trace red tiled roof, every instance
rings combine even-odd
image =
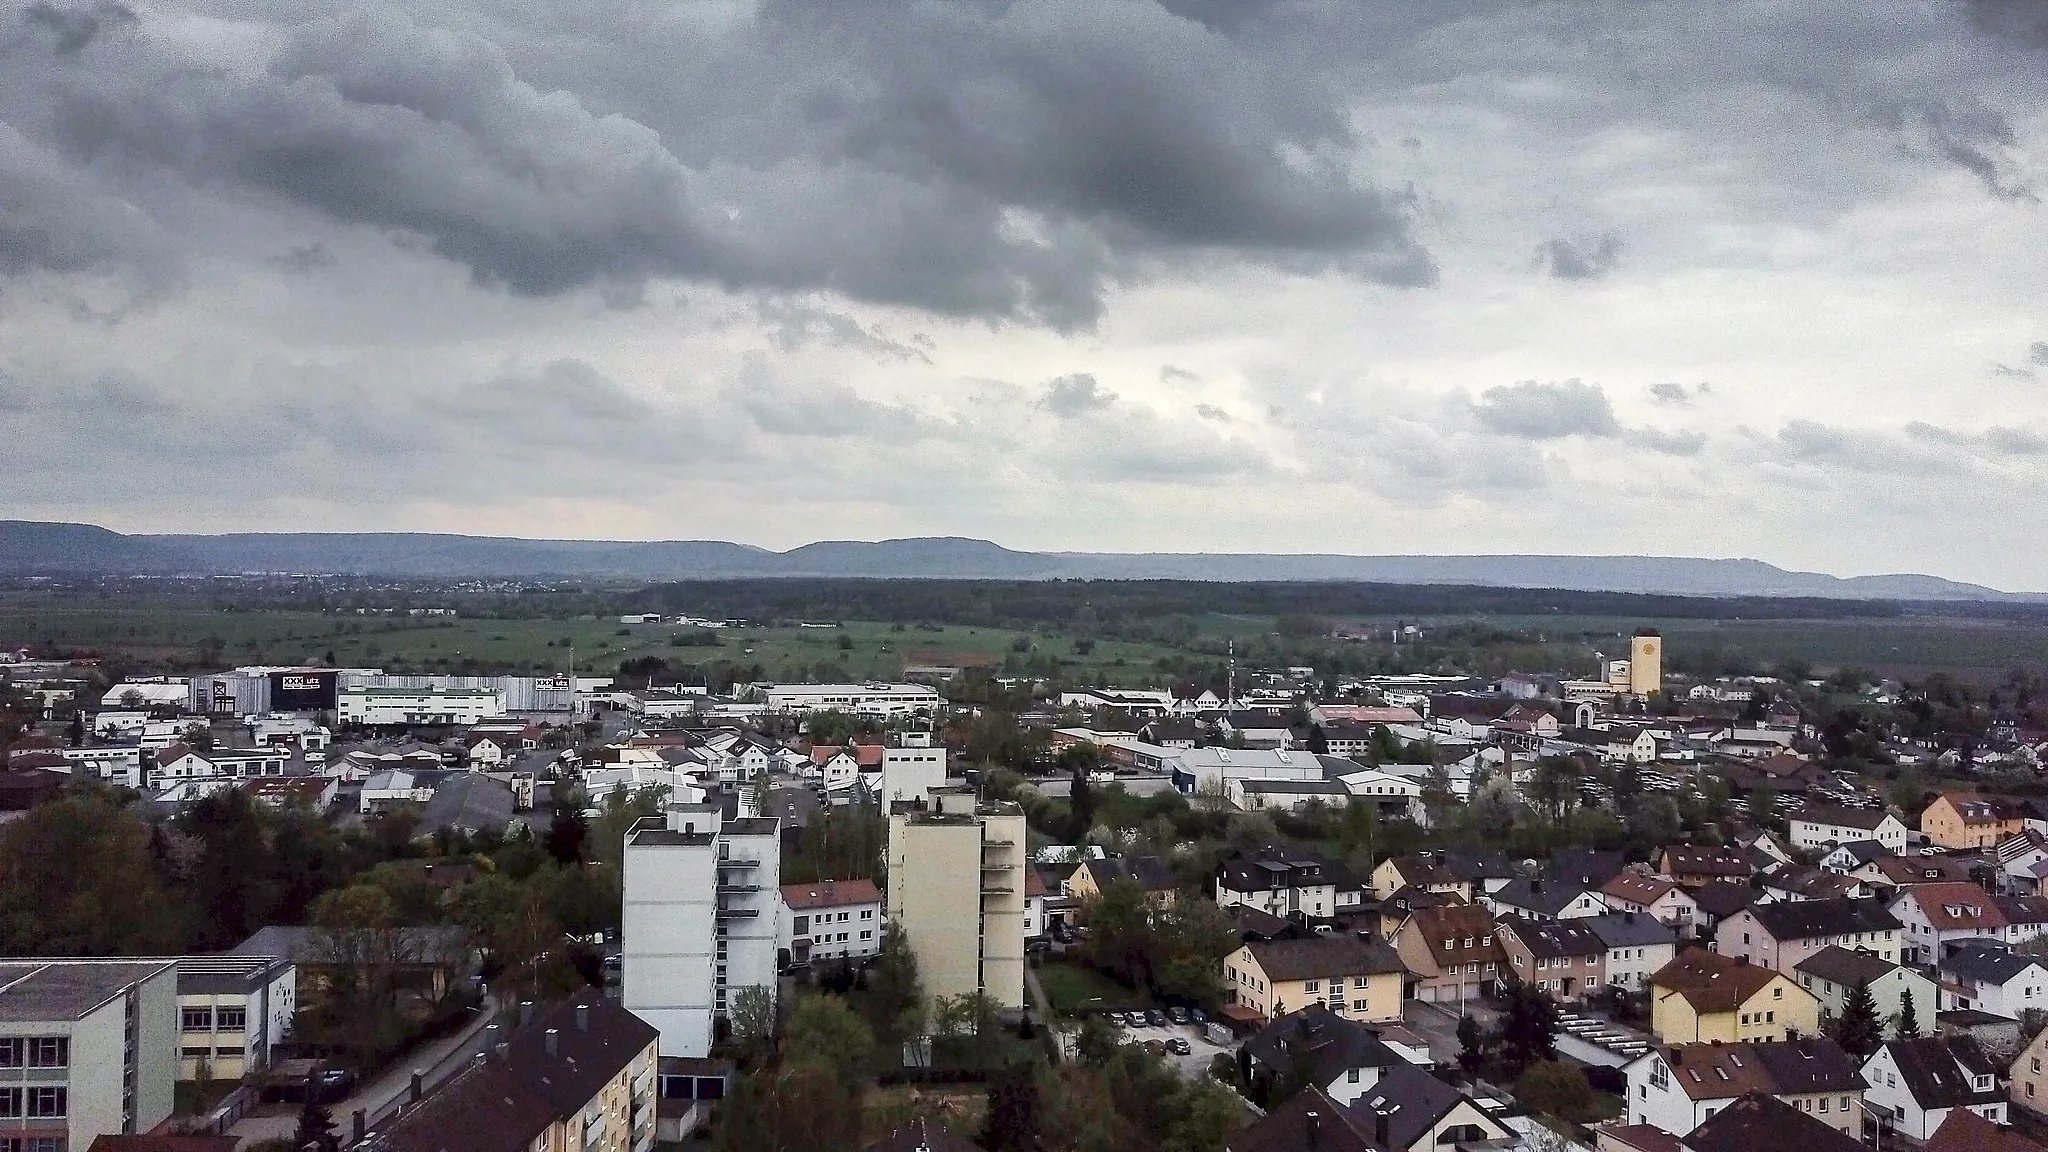
[[[810,884],[783,885],[780,890],[785,905],[795,911],[862,904],[880,904],[883,898],[874,882],[868,879],[824,880]]]

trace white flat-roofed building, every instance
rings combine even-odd
[[[172,1115],[178,1067],[178,974],[173,960],[67,960],[0,959],[0,1141],[21,1152],[83,1152],[97,1136],[147,1133]]]
[[[780,820],[775,818],[724,819],[718,805],[671,803],[663,816],[641,819],[627,835],[624,862],[622,1005],[658,1029],[662,1056],[708,1056],[717,1019],[726,1016],[741,989],[760,987],[773,999],[777,984],[777,941],[779,924]]]
[[[1233,780],[1295,780],[1318,781],[1327,779],[1326,766],[1311,752],[1284,749],[1235,749],[1211,747],[1184,750],[1174,755],[1168,763],[1173,775],[1175,787],[1184,794],[1226,795],[1226,782]]]
[[[897,744],[886,747],[882,753],[880,799],[884,811],[896,801],[928,801],[930,790],[946,786],[948,767],[948,749],[934,740],[928,732],[901,733]]]
[[[74,774],[91,776],[128,787],[140,788],[141,749],[139,745],[102,745],[83,747],[62,747],[55,752],[73,765]]]
[[[505,696],[500,690],[484,688],[387,688],[347,687],[337,696],[337,717],[340,723],[374,726],[421,725],[472,725],[481,720],[505,714]]]
[[[863,959],[877,955],[881,946],[883,896],[871,879],[823,880],[810,884],[782,885],[779,891],[778,949],[792,965],[835,959]]]
[[[933,712],[945,706],[946,701],[936,690],[924,685],[869,682],[858,684],[797,684],[768,686],[763,691],[770,712],[797,714],[828,710],[881,718],[898,718]]]

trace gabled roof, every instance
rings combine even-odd
[[[1839,898],[1818,900],[1788,901],[1752,905],[1747,911],[1777,941],[1899,930],[1903,925],[1885,908],[1883,900]]]
[[[1874,869],[1891,884],[1902,887],[1945,882],[1968,882],[1971,865],[1969,858],[1942,854],[1935,855],[1887,856],[1872,860],[1868,866]]]
[[[1406,972],[1405,968],[1391,947],[1379,939],[1354,935],[1333,935],[1291,939],[1249,941],[1244,945],[1270,981],[1286,981],[1324,978],[1331,976]]]
[[[1945,794],[1938,799],[1948,802],[1960,821],[1966,825],[1993,824],[2025,819],[2028,813],[2017,804],[2001,797],[1988,797],[1972,792],[1955,792]]]
[[[1707,1013],[1734,1011],[1778,977],[1779,973],[1731,956],[1726,956],[1701,948],[1691,948],[1681,952],[1669,963],[1652,975],[1651,982],[1657,989],[1683,996],[1696,1012]]]
[[[1218,886],[1236,892],[1258,892],[1308,886],[1334,885],[1340,888],[1357,888],[1344,864],[1314,852],[1270,845],[1250,852],[1240,852],[1224,862],[1218,872]]]
[[[2005,984],[2032,968],[2048,969],[2039,958],[2017,954],[1996,941],[1962,941],[1938,964],[1941,970],[1976,983]]]
[[[1406,1060],[1384,1043],[1366,1026],[1333,1013],[1320,1001],[1275,1019],[1244,1042],[1244,1050],[1255,1060],[1286,1072],[1304,1063],[1317,1084],[1327,1084],[1349,1070],[1370,1067],[1384,1069],[1404,1064]]]
[[[1932,1037],[1889,1041],[1882,1047],[1898,1068],[1900,1078],[1916,1103],[1923,1109],[1947,1108],[2004,1101],[2005,1092],[1998,1082],[2000,1070],[1980,1049],[1973,1038],[1966,1036]],[[1990,1077],[1987,1088],[1976,1088],[1975,1077]]]
[[[1346,1107],[1354,1125],[1371,1132],[1376,1126],[1380,1115],[1385,1117],[1389,1152],[1408,1149],[1428,1134],[1442,1119],[1467,1098],[1460,1090],[1405,1062],[1386,1070],[1373,1088]]]
[[[1602,895],[1648,907],[1677,888],[1676,882],[1666,878],[1625,870],[1606,883],[1601,889]]]
[[[1929,924],[1938,931],[1999,929],[2010,925],[2048,922],[2048,898],[1988,894],[1973,884],[1961,882],[1943,882],[1918,885],[1905,890],[1897,899],[1912,899]]]
[[[1121,879],[1133,880],[1148,892],[1171,890],[1178,884],[1170,868],[1156,855],[1128,858],[1089,859],[1080,866],[1088,872],[1098,891],[1105,891],[1109,885]]]
[[[1532,910],[1549,916],[1556,916],[1578,898],[1588,892],[1589,888],[1576,882],[1554,881],[1526,878],[1517,878],[1509,882],[1487,897],[1492,901],[1515,908]]]
[[[1957,1109],[1952,1111],[1923,1147],[1923,1152],[2048,1152],[2048,1147],[2021,1135],[2013,1128],[1996,1125],[1969,1109]]]
[[[1837,985],[1853,988],[1865,986],[1897,969],[1901,966],[1866,950],[1854,950],[1835,945],[1830,945],[1795,965],[1795,971],[1807,973]]]
[[[1863,1146],[1830,1125],[1768,1094],[1746,1093],[1703,1122],[1684,1138],[1683,1147],[1693,1152],[1856,1152]]]
[[[1545,875],[1560,882],[1573,882],[1590,889],[1600,888],[1626,867],[1626,857],[1622,851],[1607,851],[1575,847],[1554,850],[1545,871]]]
[[[1890,849],[1877,840],[1857,840],[1840,844],[1828,855],[1846,854],[1859,866],[1883,856],[1893,855]]]
[[[521,1028],[510,1038],[504,1061],[560,1118],[574,1117],[616,1075],[658,1039],[658,1031],[595,988],[586,988],[538,1012],[532,1024]],[[549,1034],[554,1036],[553,1051],[549,1050]]]
[[[1651,1054],[1669,1065],[1674,1083],[1693,1101],[1731,1099],[1753,1092],[1776,1096],[1828,1092],[1857,1092],[1867,1088],[1855,1060],[1830,1038],[1822,1036],[1791,1040],[1732,1044],[1714,1042],[1656,1047]]]
[[[1441,851],[1414,853],[1393,858],[1392,863],[1411,886],[1424,887],[1445,884],[1462,884],[1484,879],[1510,877],[1514,875],[1512,865],[1503,853],[1496,851],[1461,849],[1447,849]]]
[[[1495,934],[1495,926],[1490,913],[1482,905],[1460,904],[1418,909],[1402,923],[1401,930],[1416,931],[1434,960],[1441,966],[1470,963],[1498,963],[1505,957]]]
[[[1692,893],[1696,905],[1703,911],[1717,918],[1727,918],[1756,903],[1761,894],[1750,885],[1724,881],[1710,881]]]
[[[1721,846],[1669,845],[1663,851],[1664,871],[1672,875],[1734,877],[1747,877],[1753,873],[1753,867],[1738,850]]]
[[[853,905],[882,903],[882,895],[871,879],[823,880],[809,884],[782,885],[780,891],[784,904],[793,911],[807,911],[812,909],[845,907]]]
[[[1605,954],[1607,946],[1599,934],[1585,924],[1582,919],[1551,921],[1528,920],[1510,916],[1502,919],[1498,925],[1501,932],[1512,934],[1532,956],[1541,958],[1576,957]]]
[[[1592,930],[1608,949],[1623,947],[1650,946],[1676,943],[1676,932],[1652,915],[1629,912],[1612,912],[1573,921]]]
[[[497,1152],[528,1147],[559,1118],[544,1097],[514,1073],[504,1060],[493,1058],[467,1066],[436,1088],[432,1094],[385,1123],[367,1145],[370,1152]]]
[[[1808,804],[1799,812],[1792,815],[1789,820],[1795,823],[1803,822],[1834,827],[1845,827],[1874,832],[1892,814],[1885,808],[1852,808],[1832,805]]]
[[[1328,1096],[1320,1086],[1310,1086],[1272,1109],[1251,1124],[1227,1135],[1224,1145],[1228,1152],[1297,1152],[1312,1147],[1319,1152],[1387,1152],[1374,1142],[1374,1117],[1353,1115],[1346,1107]]]

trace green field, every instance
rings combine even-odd
[[[755,627],[717,631],[718,646],[674,644],[673,638],[687,630],[665,625],[623,625],[612,619],[561,620],[376,616],[298,611],[216,611],[170,608],[63,607],[0,605],[0,646],[22,644],[121,657],[138,664],[293,664],[330,662],[342,666],[405,666],[449,671],[474,668],[537,673],[564,671],[572,649],[579,672],[610,674],[626,659],[658,655],[673,666],[721,663],[738,668],[759,665],[764,677],[779,681],[834,677],[894,679],[901,674],[907,654],[983,654],[1021,674],[1057,666],[1070,677],[1124,685],[1151,683],[1160,677],[1154,663],[1170,650],[1154,645],[1098,640],[1086,655],[1076,653],[1074,640],[992,628],[900,626],[855,622],[832,628]]]
[[[1149,1008],[1153,1006],[1147,998],[1083,966],[1067,962],[1055,961],[1041,964],[1035,969],[1053,1014],[1067,1018],[1076,1018],[1092,1011]]]

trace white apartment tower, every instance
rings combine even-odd
[[[885,810],[900,801],[928,802],[931,791],[946,785],[948,766],[948,748],[936,741],[929,731],[908,731],[898,734],[895,742],[884,749],[881,768],[881,802]]]
[[[741,989],[759,985],[773,998],[776,986],[780,821],[775,818],[725,819],[718,804],[671,803],[663,817],[641,819],[627,835],[624,858],[622,1005],[660,1030],[659,1051],[662,1056],[703,1057],[710,1051],[717,1019],[724,1018]]]
[[[979,803],[974,788],[957,786],[931,789],[929,806],[898,802],[890,812],[887,916],[903,929],[917,961],[925,995],[932,1000],[982,991],[1004,1009],[1023,1006],[1025,888],[1027,881],[1026,820],[1019,806],[1009,802]]]

